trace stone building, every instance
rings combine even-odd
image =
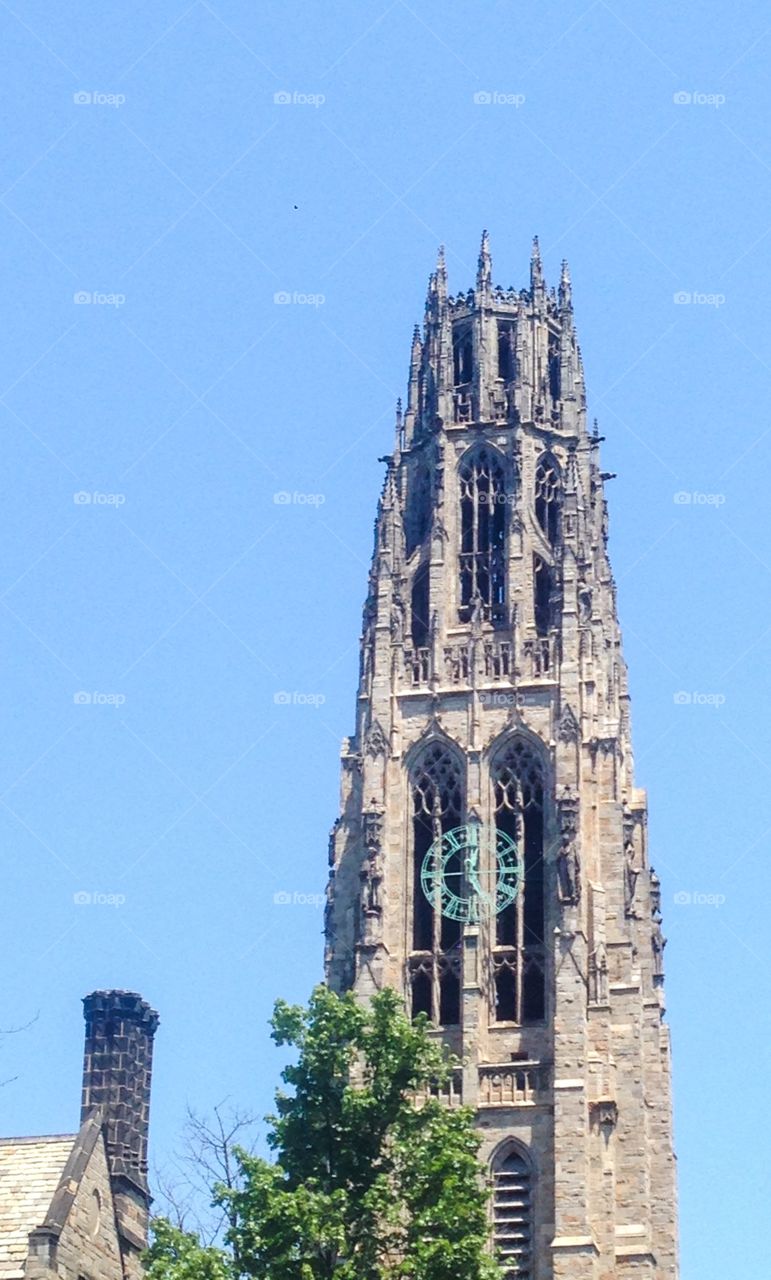
[[[669,1034],[664,1015],[660,889],[647,852],[646,794],[634,782],[627,679],[607,547],[607,513],[596,426],[590,430],[567,265],[556,291],[546,287],[536,240],[527,290],[495,286],[485,233],[474,289],[449,297],[443,255],[430,279],[424,329],[413,334],[406,412],[398,406],[395,442],[377,511],[374,554],[364,614],[356,728],[342,753],[342,811],[331,837],[325,961],[330,985],[368,995],[386,984],[402,992],[413,1012],[425,1012],[461,1061],[446,1101],[475,1107],[493,1185],[492,1235],[511,1280],[673,1280],[678,1275],[675,1164],[672,1142]]]
[[[147,1179],[147,1148],[153,1041],[159,1017],[138,994],[121,991],[96,991],[84,999],[86,1030],[80,1131],[76,1134],[0,1139],[0,1280],[133,1280],[141,1276],[140,1254],[146,1246],[150,1201]]]

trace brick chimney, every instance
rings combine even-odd
[[[96,1112],[101,1114],[119,1230],[125,1252],[135,1259],[146,1244],[150,1202],[147,1178],[147,1158],[153,1039],[159,1021],[157,1013],[136,993],[118,990],[92,992],[83,1000],[86,1025],[81,1123]]]

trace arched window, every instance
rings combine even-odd
[[[541,759],[525,740],[515,739],[495,758],[492,771],[495,827],[516,843],[524,874],[516,900],[497,915],[493,962],[496,1020],[523,1023],[541,1022],[545,1015],[545,968],[544,807],[545,782]]]
[[[542,456],[537,465],[535,479],[535,511],[538,522],[551,547],[557,546],[560,535],[561,497],[561,473],[556,461],[551,455],[547,454]]]
[[[533,1236],[532,1171],[529,1161],[518,1150],[509,1148],[493,1163],[493,1243],[497,1259],[503,1269],[504,1280],[532,1280]]]
[[[434,743],[423,752],[411,775],[413,867],[413,920],[410,971],[413,1016],[424,1011],[437,1025],[457,1025],[460,1020],[460,953],[461,927],[459,922],[442,915],[439,902],[434,904],[426,897],[421,880],[423,861],[432,844],[448,831],[461,824],[463,811],[463,787],[460,761],[443,743]]]
[[[497,455],[484,447],[463,458],[459,471],[460,491],[460,619],[468,621],[478,600],[484,617],[494,621],[504,618],[505,604],[505,562],[506,496],[503,467]]]

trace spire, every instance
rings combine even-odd
[[[559,289],[559,302],[561,309],[566,310],[572,309],[572,293],[570,273],[567,261],[563,259],[562,263],[560,284]]]
[[[537,235],[533,239],[530,268],[531,291],[534,295],[536,290],[542,291],[544,287],[544,282],[540,250],[539,241]]]
[[[476,287],[478,292],[486,291],[490,287],[492,278],[491,258],[489,244],[489,238],[487,230],[483,230],[480,251],[478,261],[478,265]]]

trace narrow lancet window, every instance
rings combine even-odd
[[[420,465],[411,476],[408,484],[407,507],[405,522],[405,532],[406,554],[408,559],[417,547],[422,544],[430,527],[431,517],[431,480],[428,468],[424,465]]]
[[[551,628],[552,612],[553,576],[552,568],[538,556],[534,556],[534,616],[536,632],[539,637],[547,637]]]
[[[411,595],[411,635],[413,646],[418,649],[428,645],[430,628],[429,615],[430,606],[429,575],[429,569],[427,565],[418,570],[414,580]]]
[[[498,376],[506,382],[511,381],[515,375],[515,332],[513,324],[502,322],[498,322]]]
[[[471,333],[469,328],[459,328],[454,331],[453,339],[454,381],[456,386],[470,383],[473,375],[473,349]]]

